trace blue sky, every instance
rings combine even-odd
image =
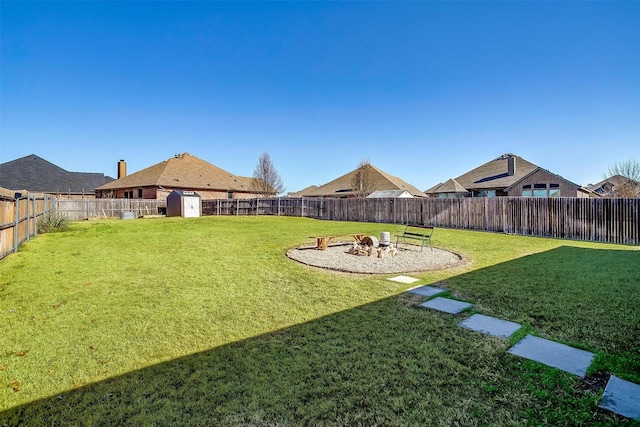
[[[0,163],[34,153],[71,172],[100,172],[115,177],[117,160],[127,160],[129,174],[186,151],[239,176],[251,176],[261,152],[268,152],[288,191],[325,183],[356,168],[363,159],[423,190],[506,153],[513,153],[581,185],[601,181],[610,164],[640,157],[640,1],[599,1],[269,2],[128,2],[124,1],[26,2],[1,1]]]

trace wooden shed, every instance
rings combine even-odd
[[[202,212],[201,205],[201,198],[199,194],[193,191],[181,190],[174,190],[168,195],[166,200],[167,206],[167,217],[175,216],[188,217],[200,217]]]

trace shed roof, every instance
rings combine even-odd
[[[188,153],[183,153],[144,169],[99,187],[96,190],[111,190],[124,188],[158,186],[173,188],[179,187],[192,189],[234,191],[241,192],[251,192],[251,184],[254,178],[237,176]]]
[[[361,168],[357,168],[352,171],[318,187],[306,189],[297,193],[305,197],[344,197],[353,196],[354,192],[352,186],[353,181],[360,169]],[[371,177],[375,190],[405,190],[415,197],[427,197],[426,194],[399,178],[391,175],[374,166],[369,164],[372,172]]]
[[[76,194],[87,193],[93,193],[94,189],[115,179],[100,173],[76,172],[70,172],[34,154],[32,154],[4,163],[0,164],[0,186],[9,189],[22,189],[33,192],[52,193],[72,193]]]
[[[172,198],[177,196],[180,197],[195,197],[199,198],[201,197],[198,193],[194,191],[184,190],[174,190],[166,197],[170,197]]]

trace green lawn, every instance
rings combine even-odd
[[[584,391],[591,379],[608,372],[640,383],[640,248],[453,230],[436,229],[432,244],[462,254],[470,261],[466,266],[444,271],[410,274],[425,283],[447,287],[451,296],[475,303],[474,311],[526,324],[512,343],[528,333],[574,345],[598,354],[586,380],[505,353],[510,343],[457,327],[460,317],[417,308],[422,299],[402,292],[412,286],[385,280],[392,275],[347,275],[306,267],[288,259],[284,253],[314,235],[362,232],[373,235],[398,228],[392,225],[318,221],[304,218],[260,217],[207,217],[73,222],[68,230],[39,236],[0,263],[0,425],[524,425],[637,424],[596,408],[602,390]]]

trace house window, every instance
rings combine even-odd
[[[532,185],[523,185],[522,190],[522,197],[537,197],[541,198],[548,197],[560,197],[560,184],[553,184],[540,183]]]
[[[234,195],[233,191],[229,190],[227,193],[227,199],[233,199],[233,193]]]
[[[534,184],[533,189],[534,187],[533,193],[533,197],[547,197],[547,185],[545,184]]]
[[[142,188],[138,188],[138,197],[139,199],[143,198],[143,190]]]
[[[496,197],[496,190],[485,190],[481,191],[473,191],[472,193],[472,197]]]

